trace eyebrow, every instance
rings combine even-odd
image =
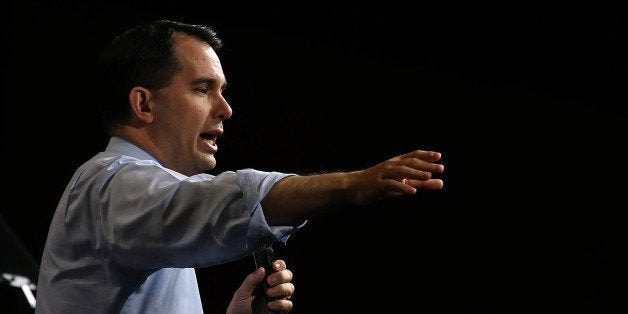
[[[201,77],[191,81],[192,85],[196,85],[201,84],[203,83],[208,85],[214,87],[218,86],[219,82],[217,79],[209,77]],[[220,87],[221,91],[226,89],[226,88],[228,84],[227,82],[223,82],[225,83]]]

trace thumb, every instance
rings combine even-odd
[[[254,292],[257,286],[261,283],[264,278],[265,272],[265,268],[261,267],[254,272],[247,275],[245,279],[237,290],[234,294],[234,298],[238,299],[242,299],[250,297]]]

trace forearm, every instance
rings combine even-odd
[[[340,172],[303,176],[293,176],[284,178],[275,184],[261,202],[267,222],[271,225],[285,224],[292,225],[345,204],[365,205],[385,198],[412,195],[421,190],[439,190],[444,186],[441,179],[432,177],[433,174],[441,174],[444,170],[444,166],[437,163],[441,157],[440,153],[430,151],[416,150],[405,154],[394,157],[369,168],[350,172]]]
[[[270,225],[275,225],[284,224],[289,225],[299,223],[306,219],[316,216],[350,201],[347,196],[351,172],[339,172],[302,176],[293,176],[287,177],[277,182],[261,202],[267,220]]]

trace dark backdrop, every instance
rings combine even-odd
[[[446,188],[438,193],[386,202],[364,208],[352,207],[312,219],[302,232],[297,233],[279,251],[295,274],[294,313],[400,312],[410,310],[429,313],[543,311],[600,313],[614,305],[622,306],[615,273],[623,241],[619,240],[626,170],[624,146],[626,131],[626,8],[621,4],[598,2],[523,2],[505,5],[498,2],[394,1],[268,1],[252,4],[245,1],[91,1],[24,1],[2,2],[2,137],[4,164],[2,217],[19,243],[4,241],[0,260],[33,279],[56,203],[75,168],[107,144],[98,127],[89,68],[99,50],[117,33],[135,23],[159,17],[215,26],[226,45],[220,56],[230,85],[226,94],[235,114],[225,125],[215,173],[247,167],[301,173],[360,168],[417,148],[440,150],[444,155]],[[206,312],[222,311],[243,277],[254,268],[249,258],[197,271]],[[10,311],[28,312],[21,290],[4,285],[0,296]]]

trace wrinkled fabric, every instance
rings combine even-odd
[[[52,313],[203,313],[202,305],[194,268],[209,266],[242,258],[277,241],[286,241],[290,234],[301,228],[305,222],[299,226],[267,226],[260,202],[276,181],[292,174],[247,169],[225,172],[215,176],[204,173],[192,176],[186,176],[164,167],[151,155],[134,144],[117,137],[112,137],[105,151],[98,154],[78,168],[62,195],[51,223],[41,262],[36,294],[37,302],[35,310],[37,314]]]

